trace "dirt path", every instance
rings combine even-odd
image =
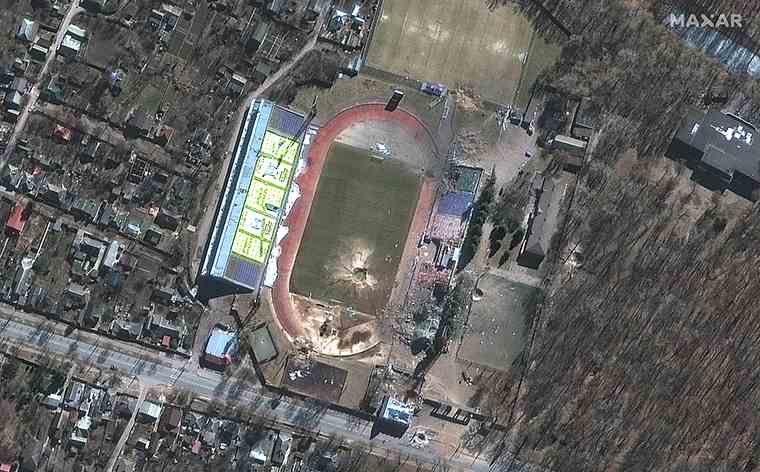
[[[383,103],[369,103],[355,106],[342,111],[318,131],[309,151],[307,168],[297,180],[301,195],[286,218],[285,223],[289,230],[287,235],[280,245],[281,253],[277,261],[278,276],[272,288],[272,301],[276,316],[284,331],[291,337],[303,336],[304,332],[300,318],[293,305],[290,294],[290,280],[297,253],[301,243],[321,173],[332,142],[345,130],[358,124],[393,122],[397,123],[416,139],[428,141],[433,139],[431,133],[417,117],[405,111],[385,112]]]

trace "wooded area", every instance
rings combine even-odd
[[[510,373],[483,381],[487,403],[511,429],[506,435],[494,434],[500,470],[510,470],[511,454],[565,471],[654,470],[754,470],[760,463],[760,415],[755,407],[760,399],[760,321],[756,315],[756,294],[760,292],[760,209],[735,197],[711,193],[690,181],[687,168],[662,156],[688,106],[705,106],[711,96],[727,95],[727,107],[751,121],[760,122],[760,85],[746,76],[729,76],[718,63],[684,44],[661,23],[668,6],[656,1],[526,0],[519,6],[536,20],[539,29],[556,38],[564,36],[555,24],[558,19],[572,34],[557,65],[542,81],[570,95],[591,97],[601,124],[589,165],[581,175],[559,252],[555,254],[547,299],[533,320],[531,348]],[[760,4],[747,1],[688,2],[706,10],[754,15]],[[742,34],[754,39],[756,29],[749,23]]]

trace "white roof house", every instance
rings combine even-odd
[[[72,57],[76,56],[80,53],[82,46],[82,42],[75,38],[69,34],[66,34],[58,51],[63,55]]]
[[[76,25],[70,24],[67,29],[67,34],[80,41],[83,41],[87,39],[87,34],[86,30]]]
[[[150,401],[144,401],[141,405],[138,411],[143,416],[152,420],[157,420],[161,415],[162,408],[160,405]]]
[[[34,41],[36,36],[38,25],[32,20],[28,18],[22,18],[17,28],[16,33],[16,38],[21,41],[28,42],[30,43]]]

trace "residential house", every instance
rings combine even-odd
[[[277,70],[277,65],[262,59],[255,65],[254,70],[254,75],[253,80],[258,83],[262,83],[273,73]]]
[[[82,229],[78,229],[73,244],[73,255],[74,263],[72,269],[73,274],[79,277],[88,277],[93,278],[97,277],[99,271],[107,250],[107,246],[106,242],[97,239]]]
[[[381,405],[378,417],[375,424],[378,431],[391,436],[398,438],[402,437],[409,427],[413,417],[413,408],[407,404],[389,396],[386,396]]]
[[[165,21],[165,12],[156,9],[152,9],[147,19],[146,24],[146,28],[152,31],[158,31],[164,25]]]
[[[131,322],[124,320],[113,320],[110,330],[111,334],[119,338],[129,340],[137,340],[142,334],[143,324],[138,322]]]
[[[291,448],[292,442],[292,438],[289,433],[281,432],[277,434],[271,456],[271,462],[273,466],[280,467],[287,463]]]
[[[584,97],[576,109],[571,129],[571,136],[585,141],[589,141],[593,132],[595,124],[590,112],[591,106],[591,101]]]
[[[167,406],[161,414],[161,418],[159,422],[159,432],[163,434],[172,433],[176,432],[180,427],[182,423],[182,417],[183,417],[181,409],[175,406]]]
[[[230,77],[225,87],[225,94],[233,96],[238,96],[242,94],[246,86],[247,82],[246,78],[234,72]]]
[[[189,152],[187,158],[188,163],[195,165],[207,164],[210,161],[212,144],[209,131],[204,128],[196,128],[194,131],[192,136],[189,141]]]
[[[268,35],[272,27],[273,22],[269,21],[263,20],[258,23],[253,32],[248,38],[245,45],[247,50],[255,53],[260,47]]]
[[[47,86],[44,91],[44,98],[49,102],[57,104],[62,104],[64,100],[65,92],[65,81],[60,74],[54,74],[49,81]]]
[[[22,77],[26,72],[30,64],[30,60],[19,57],[15,57],[13,64],[13,73]]]
[[[58,53],[62,56],[70,59],[74,59],[78,57],[82,49],[83,43],[79,40],[69,34],[66,34],[59,48]]]
[[[90,11],[95,13],[99,13],[105,9],[105,6],[108,0],[82,0],[81,6]]]
[[[68,203],[68,192],[65,186],[61,184],[57,184],[47,181],[40,196],[43,201],[49,204],[60,208],[65,207]]]
[[[176,231],[179,226],[179,224],[182,216],[163,207],[161,207],[155,219],[155,223],[160,227],[167,230],[172,231]]]
[[[551,179],[536,175],[531,184],[528,206],[527,230],[518,254],[517,261],[519,265],[534,269],[538,269],[548,250],[549,239],[545,234],[545,218],[554,189],[554,185]]]
[[[222,369],[236,361],[239,354],[239,339],[236,332],[222,325],[217,324],[211,330],[204,349],[203,360],[207,365]]]
[[[145,235],[143,239],[147,244],[154,246],[158,246],[161,241],[163,236],[162,232],[158,229],[154,228],[150,228],[146,230]]]
[[[255,464],[264,465],[269,459],[272,454],[277,438],[276,433],[270,430],[260,439],[254,444],[249,453],[249,457]]]
[[[87,34],[86,30],[78,26],[70,24],[67,29],[66,34],[81,42],[87,41]]]
[[[99,152],[103,144],[100,140],[91,139],[83,148],[80,154],[80,160],[85,163],[90,162],[94,162],[98,156]]]
[[[88,415],[80,418],[76,423],[69,438],[69,443],[72,447],[83,448],[87,444],[92,421]]]
[[[48,54],[48,48],[39,44],[33,44],[29,50],[30,57],[38,62],[45,61]]]
[[[4,101],[4,106],[7,112],[13,110],[17,111],[21,109],[23,104],[23,96],[27,93],[28,83],[27,79],[21,77],[17,77],[12,82],[6,94]]]
[[[139,322],[133,322],[121,319],[112,320],[110,331],[112,335],[118,338],[128,340],[135,340],[141,337],[143,328],[143,324]]]
[[[88,306],[90,300],[91,290],[83,285],[72,283],[66,287],[64,294],[64,306],[71,308],[83,308]]]
[[[151,401],[143,401],[138,410],[138,414],[141,420],[145,422],[154,422],[160,419],[162,411],[162,406],[158,404]]]
[[[164,15],[165,29],[167,31],[173,31],[180,19],[183,13],[182,9],[178,7],[164,3],[160,9],[166,14]]]
[[[181,318],[179,323],[170,320],[163,316],[154,314],[149,317],[149,329],[154,336],[159,337],[168,337],[171,339],[178,339],[186,334],[187,330],[184,324],[184,319]]]
[[[45,406],[51,409],[56,410],[60,407],[63,401],[63,397],[60,391],[56,393],[52,393],[45,397],[45,398],[42,402]]]
[[[53,132],[53,136],[62,142],[67,143],[71,141],[73,135],[72,130],[68,128],[60,125],[56,125]]]
[[[77,219],[86,223],[92,223],[97,220],[101,204],[101,203],[96,200],[87,198],[76,198],[73,203],[70,210]]]
[[[119,241],[113,239],[109,245],[102,266],[110,270],[114,270],[119,262],[123,254],[125,249],[125,245]]]
[[[19,23],[16,30],[16,39],[22,42],[29,43],[33,43],[36,39],[39,25],[36,22],[29,18],[22,18]]]
[[[67,409],[78,409],[82,401],[87,386],[83,383],[76,380],[72,380],[69,385],[68,389],[65,396],[64,405]]]
[[[19,462],[19,466],[17,472],[35,472],[39,471],[42,464],[43,453],[45,445],[43,442],[30,435],[25,438],[23,445],[24,447]]]
[[[177,290],[171,287],[165,287],[161,287],[154,290],[151,296],[151,300],[152,300],[163,305],[168,306],[175,304],[177,300],[181,299]]]
[[[17,282],[14,293],[18,301],[18,305],[26,306],[26,298],[31,287],[33,272],[34,258],[28,256],[23,258],[17,270],[16,277]]]
[[[27,212],[27,203],[17,202],[15,205],[13,210],[6,222],[6,233],[18,235],[22,233],[29,216],[29,212]]]

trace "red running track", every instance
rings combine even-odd
[[[308,152],[306,169],[297,179],[301,194],[285,220],[285,224],[288,228],[288,235],[280,242],[281,253],[277,261],[278,274],[272,289],[272,300],[276,316],[283,329],[293,338],[304,334],[301,324],[301,319],[293,305],[290,293],[290,280],[293,267],[303,236],[322,170],[332,143],[339,134],[353,124],[374,121],[393,121],[413,131],[416,139],[426,141],[429,145],[434,143],[431,133],[419,119],[410,113],[400,109],[390,113],[384,110],[385,103],[367,103],[353,106],[338,113],[335,117],[319,130]]]

